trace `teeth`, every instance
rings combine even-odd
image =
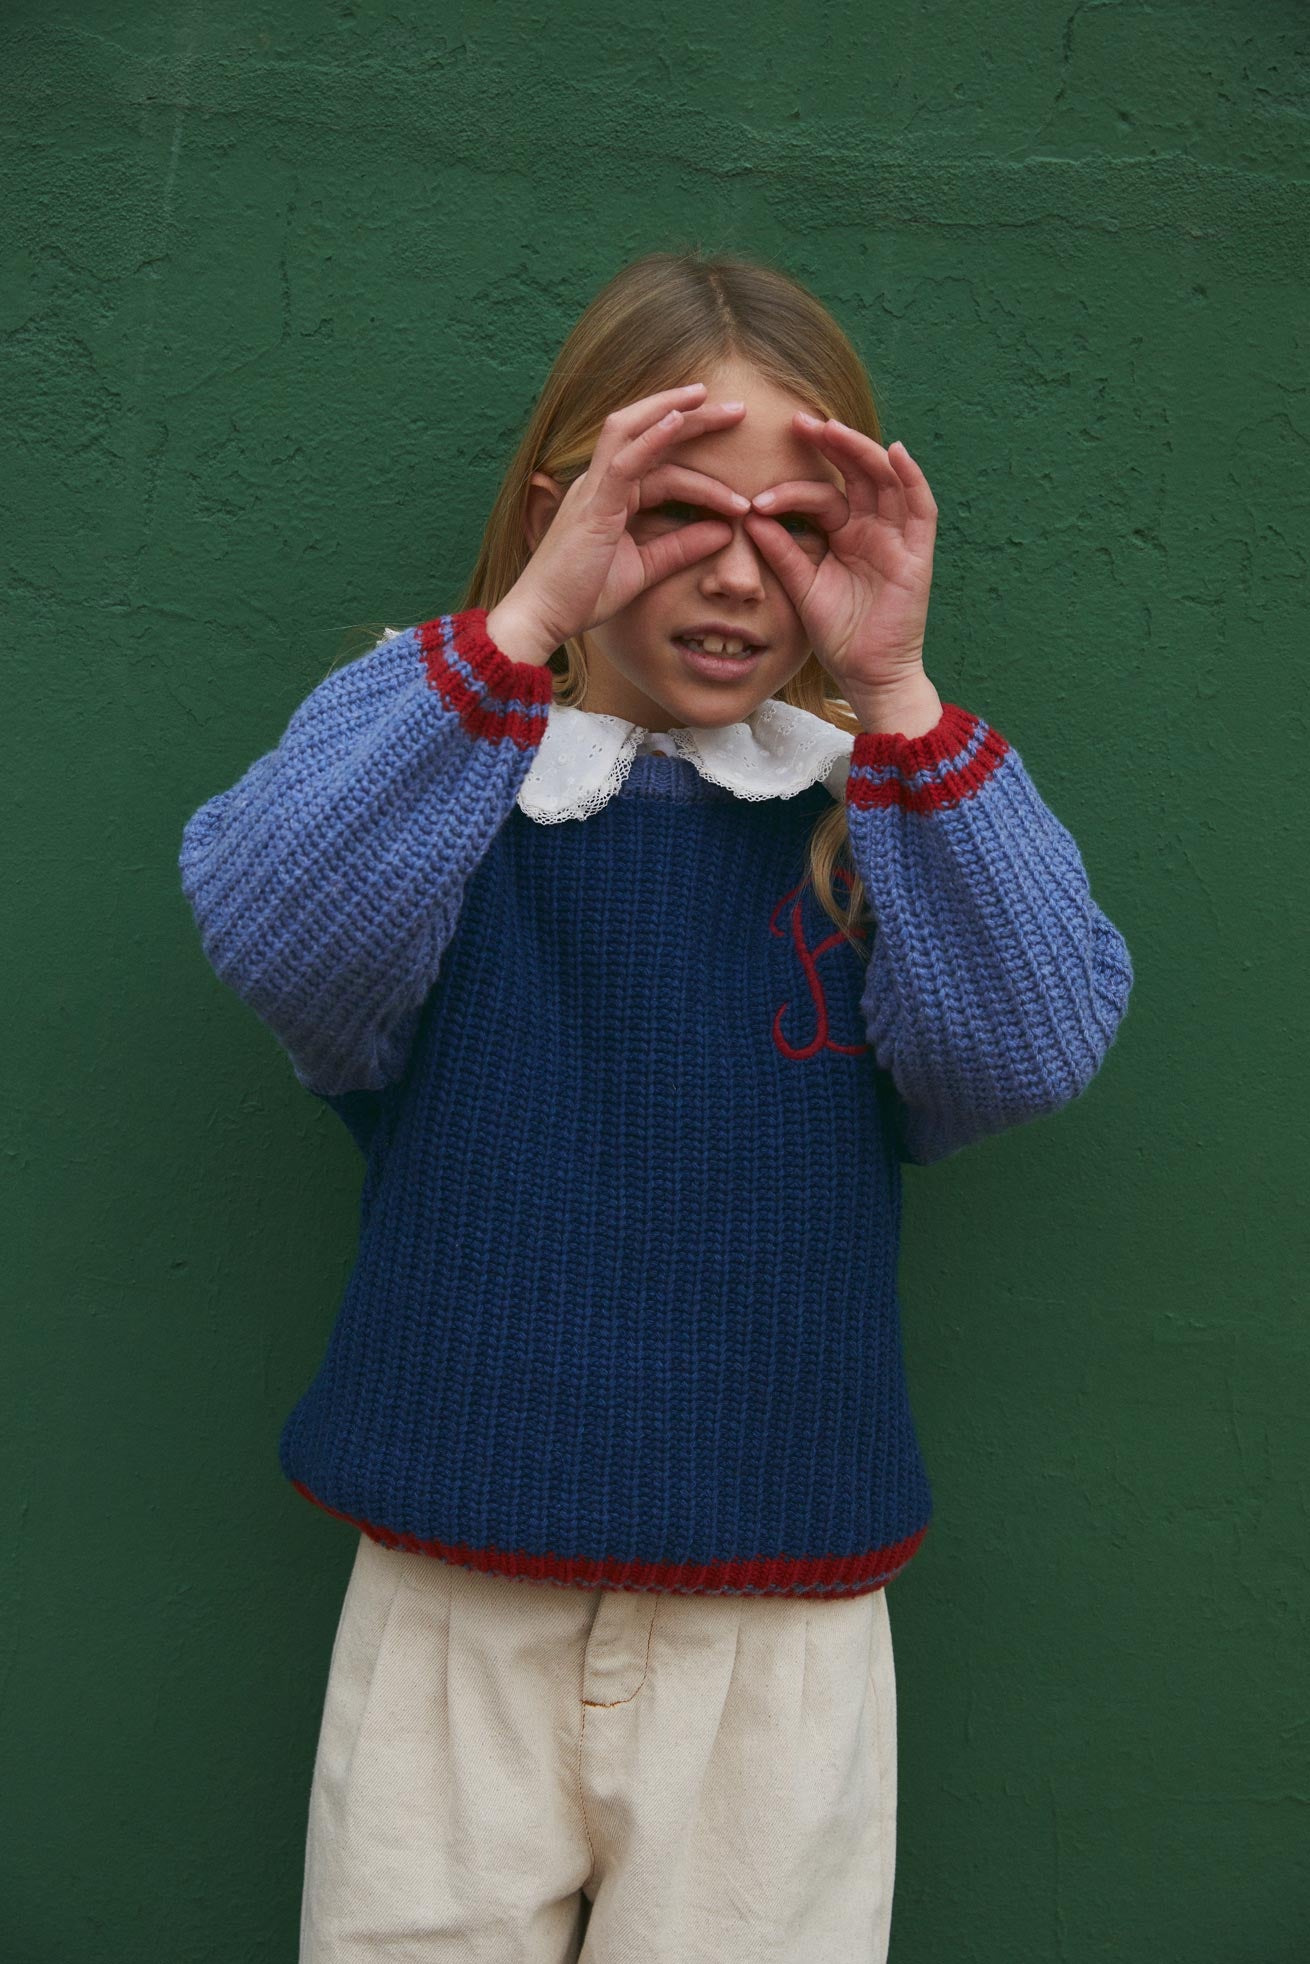
[[[691,637],[682,637],[689,645],[715,655],[738,656],[747,650],[750,644],[741,640],[711,635],[698,639]]]

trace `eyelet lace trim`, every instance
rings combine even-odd
[[[822,779],[834,800],[842,797],[854,739],[816,715],[769,697],[745,720],[728,726],[674,729],[667,733],[677,755],[690,762],[706,780],[752,802],[791,796]],[[520,788],[517,804],[529,816],[544,824],[588,816],[602,808],[621,787],[648,731],[621,718],[557,704],[552,705],[538,753]]]
[[[640,727],[624,724],[618,719],[553,704],[537,758],[521,784],[517,802],[526,814],[544,824],[585,817],[602,808],[622,785],[645,732]],[[545,749],[547,738],[552,739],[549,753]]]

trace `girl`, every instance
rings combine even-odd
[[[652,253],[623,270],[592,303],[563,347],[497,498],[463,605],[395,633],[315,687],[273,748],[187,822],[179,867],[210,963],[277,1035],[301,1084],[337,1112],[364,1154],[358,1254],[319,1369],[281,1433],[281,1467],[300,1493],[359,1532],[328,1679],[309,1807],[301,1964],[447,1957],[510,1964],[884,1960],[889,1939],[895,1843],[895,1690],[885,1589],[922,1543],[932,1506],[904,1383],[896,1283],[902,1163],[924,1166],[1072,1101],[1097,1073],[1125,1012],[1133,974],[1124,940],[1093,901],[1078,850],[999,731],[936,692],[923,663],[937,508],[922,470],[899,441],[884,449],[866,374],[838,324],[801,285],[749,259]]]

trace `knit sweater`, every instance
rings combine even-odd
[[[485,610],[473,607],[419,623],[330,674],[300,704],[278,744],[186,822],[178,868],[210,964],[277,1036],[301,1084],[345,1123],[364,1156],[357,1254],[317,1371],[282,1427],[279,1463],[300,1494],[387,1546],[562,1587],[832,1597],[881,1588],[913,1557],[932,1518],[932,1498],[906,1391],[897,1285],[902,1164],[927,1165],[1074,1100],[1098,1071],[1126,1009],[1133,973],[1124,940],[1093,901],[1075,841],[1044,804],[1012,744],[954,702],[925,736],[856,733],[845,772],[783,798],[739,796],[682,755],[642,747],[589,816],[539,824],[518,802],[552,713],[552,671],[512,660],[487,637]],[[849,835],[838,884],[862,880],[872,920],[853,947],[807,881],[807,842],[840,785]]]

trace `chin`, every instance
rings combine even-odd
[[[765,697],[756,689],[748,690],[728,684],[707,683],[703,686],[680,689],[661,705],[677,726],[688,725],[707,727],[726,725],[745,720]]]

